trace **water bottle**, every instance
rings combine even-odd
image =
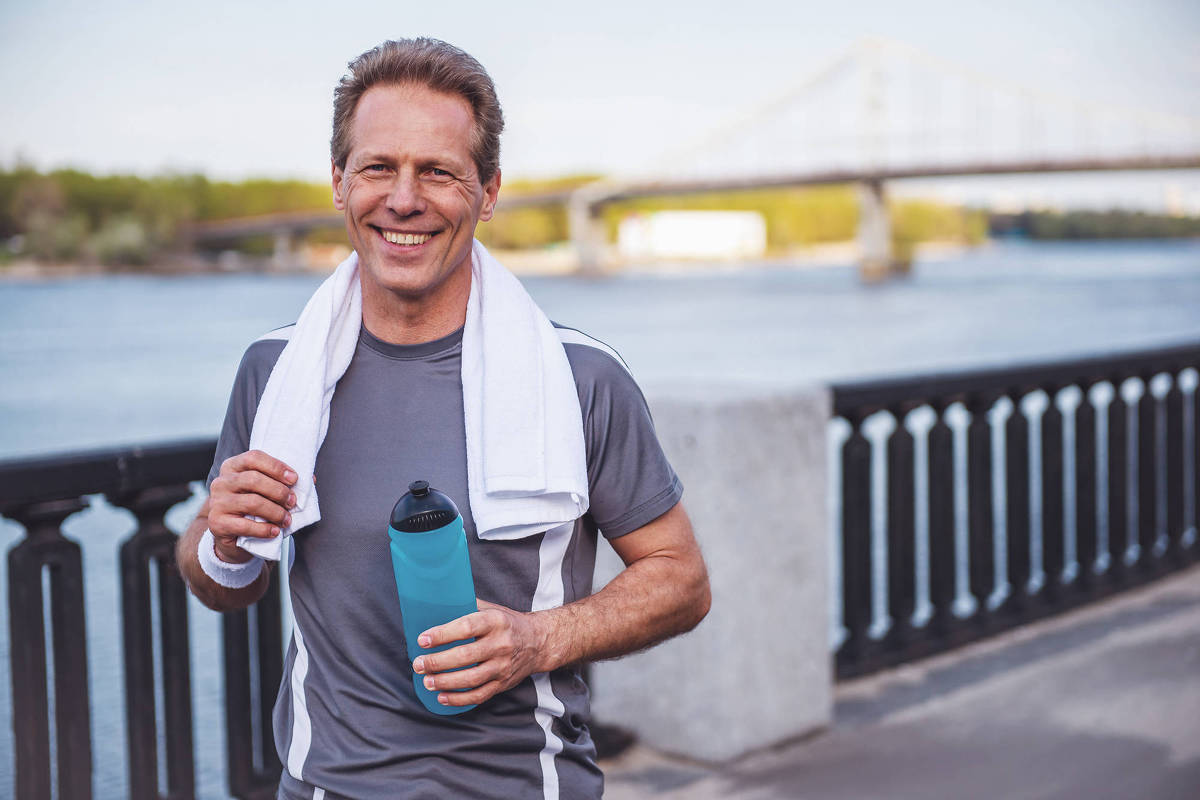
[[[426,481],[419,480],[410,484],[409,491],[398,500],[392,512],[388,531],[391,555],[401,608],[403,625],[410,661],[422,654],[435,652],[473,641],[467,639],[428,649],[418,646],[417,637],[424,631],[478,610],[462,517],[452,500],[445,494],[430,487]],[[428,710],[438,715],[454,715],[473,709],[474,705],[455,707],[443,706],[437,702],[437,693],[424,688],[423,677],[413,672],[413,680],[417,697]]]

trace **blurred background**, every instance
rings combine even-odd
[[[1130,3],[1028,2],[689,3],[619,0],[583,7],[519,0],[503,3],[129,3],[98,1],[0,4],[0,459],[217,434],[241,350],[262,332],[292,322],[323,277],[347,254],[345,234],[330,202],[328,145],[333,87],[351,58],[387,38],[427,35],[449,40],[479,58],[494,78],[506,116],[500,210],[478,235],[514,269],[550,316],[613,344],[648,390],[712,378],[769,387],[1032,362],[1200,342],[1200,7],[1185,0]],[[111,796],[124,786],[116,622],[89,628],[98,796]],[[89,512],[111,533],[91,538],[89,607],[116,607],[112,557],[132,518],[97,501]],[[0,787],[12,758],[6,695],[0,695]],[[216,622],[196,614],[193,649],[212,648]],[[201,797],[222,797],[223,775],[218,771],[197,776]],[[20,528],[0,519],[0,544],[16,542]],[[219,691],[215,676],[197,676],[196,693]],[[217,763],[222,744],[214,739],[198,746]],[[171,524],[182,522],[195,506],[176,508]]]
[[[551,316],[609,341],[623,352],[643,381],[735,375],[755,382],[805,381],[1176,341],[1198,333],[1196,239],[1200,232],[1200,12],[1186,1],[1119,4],[1100,13],[1089,3],[784,4],[752,0],[736,9],[700,2],[683,13],[668,3],[621,1],[577,11],[546,3],[411,5],[357,3],[337,13],[317,4],[31,3],[0,8],[0,104],[7,110],[0,140],[0,456],[216,431],[240,350],[263,330],[293,321],[311,289],[347,252],[342,224],[330,205],[328,145],[332,88],[350,58],[388,37],[432,34],[476,55],[494,76],[507,117],[500,212],[478,235],[520,273]]]

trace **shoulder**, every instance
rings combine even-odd
[[[240,372],[255,374],[265,371],[269,373],[285,347],[295,327],[295,323],[267,332],[249,344],[244,352],[241,363]]]
[[[577,384],[585,385],[614,380],[625,381],[632,381],[631,373],[628,366],[616,350],[609,345],[579,330],[554,322],[553,325],[562,343]]]

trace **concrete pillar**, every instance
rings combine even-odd
[[[578,270],[581,274],[590,275],[600,274],[603,270],[603,262],[606,245],[606,233],[600,216],[596,193],[585,186],[570,195],[567,205],[569,234],[578,259]]]
[[[685,488],[684,500],[710,573],[713,601],[709,615],[694,631],[639,654],[593,665],[593,710],[597,719],[634,730],[642,743],[657,750],[706,761],[723,761],[824,728],[831,722],[833,677],[829,644],[826,467],[826,428],[830,411],[829,391],[817,388],[773,394],[754,389],[704,385],[649,392],[658,435]],[[610,548],[600,543],[596,586],[602,585],[623,567]]]
[[[293,249],[293,237],[291,231],[287,229],[282,229],[275,232],[273,253],[270,262],[272,270],[283,271],[291,269],[295,266],[296,256]]]
[[[879,180],[868,180],[857,183],[860,212],[857,235],[860,258],[860,277],[866,282],[875,282],[885,279],[892,270],[894,258],[892,250],[891,228],[883,182]]]

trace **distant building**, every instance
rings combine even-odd
[[[663,211],[632,215],[621,221],[618,232],[618,251],[625,260],[651,259],[755,259],[765,256],[767,244],[766,224],[762,214],[752,211]]]

